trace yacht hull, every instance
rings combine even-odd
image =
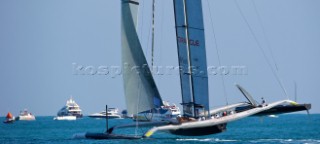
[[[177,131],[177,134],[185,135],[189,134],[192,135],[187,131],[197,131],[192,134],[199,135],[203,135],[207,134],[214,133],[215,126],[223,125],[229,122],[230,122],[250,116],[270,109],[283,104],[286,103],[290,103],[293,101],[287,100],[283,100],[281,101],[273,102],[266,106],[261,107],[257,107],[247,110],[228,115],[228,114],[224,116],[220,117],[203,120],[197,121],[183,122],[179,124],[171,124],[163,126],[155,127],[154,127],[147,131],[144,135],[144,137],[150,137],[154,133],[157,131],[167,131],[171,132],[173,131]],[[220,112],[226,111],[225,108],[219,108],[219,112],[221,110],[224,110]],[[204,128],[201,130],[205,131],[203,133],[199,130],[198,132],[198,128]],[[210,127],[214,129],[212,131],[208,130]],[[226,106],[226,108],[230,109],[232,107]],[[233,108],[237,108],[237,105],[234,105]],[[223,131],[223,127],[222,126],[221,132]],[[218,129],[218,133],[219,131],[221,129]]]
[[[253,116],[261,116],[268,115],[281,114],[295,112],[307,110],[311,109],[311,104],[299,104],[297,105],[289,105],[285,106],[281,105],[273,108],[266,111],[265,111],[258,113],[255,115]]]
[[[73,137],[76,139],[84,139],[82,138],[89,139],[96,139],[100,140],[105,139],[140,139],[143,137],[139,136],[134,136],[124,135],[120,135],[105,133],[82,133],[80,134],[75,134]]]
[[[78,118],[75,116],[57,116],[59,117],[54,117],[54,120],[75,120]]]
[[[94,118],[104,119],[107,117],[105,116],[94,116],[91,115],[87,117]],[[108,116],[108,119],[117,119],[121,118],[121,116]]]
[[[72,115],[77,117],[75,118],[82,118],[84,116],[81,114],[76,114]]]
[[[302,111],[306,110],[307,112],[310,108],[311,110],[311,104],[299,104],[295,105],[282,105],[276,106],[268,110],[260,112],[252,116],[264,116],[269,115],[282,114],[294,112]],[[254,106],[250,106],[252,105],[248,106],[237,107],[236,110],[238,112],[246,111],[246,110],[254,108]]]
[[[81,114],[75,114],[69,113],[67,114],[59,114],[56,116],[60,117],[73,116],[77,118],[78,119],[83,117],[83,115]]]
[[[6,120],[4,121],[3,122],[3,123],[7,124],[11,124],[15,121],[13,120]]]
[[[21,116],[17,117],[17,120],[24,121],[32,121],[36,120],[35,117],[36,116]]]
[[[170,130],[169,132],[176,135],[189,136],[200,136],[214,134],[224,132],[226,129],[227,124],[225,123],[223,124],[221,124],[212,126],[204,127],[190,128],[174,130]]]

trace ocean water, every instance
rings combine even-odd
[[[77,133],[92,132],[105,132],[105,119],[94,119],[86,117],[75,121],[54,121],[52,117],[36,117],[37,121],[17,121],[12,124],[0,124],[0,144],[5,143],[17,143],[21,144],[36,143],[66,143],[70,144],[87,143],[97,144],[102,143],[150,143],[154,144],[161,143],[184,143],[188,144],[195,143],[237,143],[242,144],[253,143],[257,144],[270,143],[293,144],[311,144],[320,143],[320,114],[313,114],[309,115],[303,114],[292,114],[288,115],[281,115],[277,118],[265,117],[250,117],[230,123],[227,125],[227,131],[219,134],[197,137],[176,136],[174,135],[162,132],[156,133],[151,139],[127,140],[98,140],[78,139],[74,139],[73,135]],[[129,134],[143,134],[147,129],[138,127],[138,128],[123,129],[115,131],[116,133]],[[109,119],[109,125],[124,124],[132,122],[130,119]],[[3,121],[5,118],[1,116],[0,120]]]

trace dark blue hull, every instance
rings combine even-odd
[[[194,128],[184,129],[172,130],[169,132],[176,135],[189,136],[199,136],[215,134],[220,133],[225,131],[226,129],[227,124],[225,123],[226,124],[222,124],[213,126],[205,127]]]

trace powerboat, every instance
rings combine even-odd
[[[121,118],[121,117],[118,113],[118,109],[116,108],[108,108],[107,112],[109,120],[110,119],[114,119]],[[94,118],[106,118],[106,111],[103,111],[99,113],[96,113],[89,115],[89,117]]]
[[[34,115],[31,113],[29,113],[27,109],[22,110],[24,111],[20,111],[20,114],[17,118],[17,120],[27,121],[31,121],[36,120]]]
[[[72,98],[72,97],[68,100],[67,101],[65,106],[64,106],[58,111],[57,116],[60,117],[71,116],[75,116],[77,118],[81,118],[83,116],[82,111],[80,108],[80,107]]]

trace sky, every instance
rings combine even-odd
[[[93,1],[81,0],[27,0],[0,0],[0,116],[4,116],[8,112],[18,115],[19,111],[26,108],[37,116],[54,116],[61,107],[65,105],[67,99],[72,96],[82,109],[85,115],[102,111],[107,103],[109,107],[125,108],[125,104],[122,77],[118,69],[121,65],[120,6],[120,0],[97,0]],[[269,102],[285,99],[294,99],[295,91],[293,83],[297,83],[297,102],[302,103],[312,103],[311,113],[320,113],[320,99],[318,95],[320,74],[320,14],[319,10],[320,0],[281,0],[261,0],[257,1],[247,0],[203,0],[203,8],[205,27],[207,58],[208,66],[231,68],[235,66],[242,66],[246,68],[246,74],[224,74],[209,75],[209,87],[210,107],[213,108],[227,104],[245,101],[245,99],[235,87],[236,83],[244,87],[258,102],[262,96]],[[172,0],[160,0],[156,2],[154,65],[160,66],[177,66],[178,64]],[[155,74],[154,78],[163,99],[176,104],[181,103],[181,95],[179,74]],[[142,0],[140,4],[138,25],[137,29],[147,60],[151,62],[151,43],[150,39],[151,13],[151,1]],[[279,84],[275,75],[279,77],[288,95],[286,95]],[[99,67],[108,67],[108,73],[99,71]],[[80,71],[78,67],[83,67],[88,71]]]

